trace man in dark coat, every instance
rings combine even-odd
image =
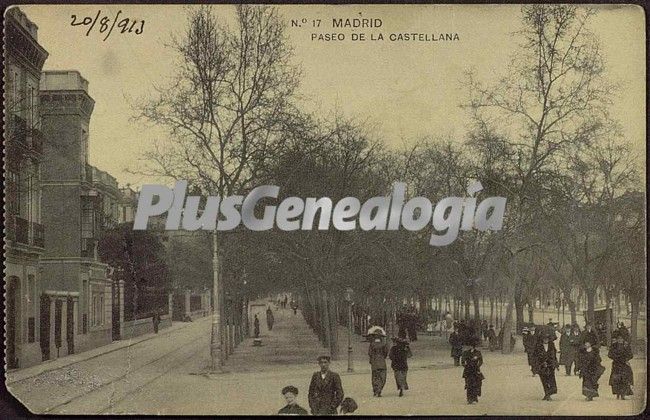
[[[451,356],[454,360],[454,366],[460,366],[460,358],[462,354],[462,338],[458,331],[458,326],[454,324],[453,331],[449,337],[449,343],[451,346]]]
[[[481,396],[481,388],[484,377],[480,370],[483,361],[481,352],[477,349],[480,339],[477,337],[472,337],[469,342],[470,348],[462,353],[462,364],[464,368],[462,377],[465,379],[465,386],[468,404],[478,403],[478,397]]]
[[[389,352],[389,347],[380,334],[372,334],[370,338],[371,343],[370,343],[368,352],[369,360],[371,367],[371,380],[373,391],[373,395],[377,397],[381,397],[381,393],[385,385],[386,381],[387,368],[385,360]]]
[[[522,338],[524,349],[527,355],[527,362],[531,369],[533,376],[535,376],[535,364],[534,359],[536,347],[535,327],[533,326],[530,328],[524,326],[522,334],[523,338]]]
[[[340,377],[338,374],[329,370],[330,356],[320,356],[318,359],[320,370],[314,373],[312,376],[309,388],[308,399],[312,415],[330,415],[337,414],[337,409],[343,400],[344,394]]]
[[[578,341],[579,337],[572,332],[571,325],[567,324],[564,330],[560,339],[560,364],[565,366],[565,370],[566,376],[571,376],[571,368],[575,361]]]
[[[285,398],[287,405],[278,411],[278,414],[293,415],[308,415],[308,411],[298,405],[296,398],[298,394],[298,389],[293,386],[287,386],[282,389],[281,393]]]
[[[543,386],[544,392],[543,400],[551,401],[551,396],[557,393],[557,387],[555,377],[555,370],[560,368],[556,356],[556,349],[553,342],[555,335],[551,335],[547,333],[541,336],[541,341],[538,342],[535,353],[535,370],[539,375]]]
[[[582,346],[588,341],[592,347],[600,347],[600,340],[599,336],[597,332],[594,328],[592,323],[587,323],[584,331],[582,332],[580,342]]]

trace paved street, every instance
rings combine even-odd
[[[9,379],[9,389],[34,412],[64,414],[92,413],[205,414],[273,414],[285,404],[279,390],[290,383],[300,389],[299,402],[307,408],[306,395],[311,374],[316,368],[315,357],[325,352],[305,323],[300,313],[296,316],[289,310],[277,310],[274,331],[267,331],[264,316],[260,317],[263,347],[253,347],[251,338],[241,344],[227,362],[225,374],[203,375],[208,359],[210,318],[203,318],[190,323],[179,323],[155,336],[122,348],[34,376],[14,374],[18,380]],[[355,399],[359,406],[358,414],[540,414],[575,414],[577,409],[584,414],[632,414],[640,412],[645,404],[645,359],[636,358],[631,362],[635,373],[635,397],[627,401],[617,401],[607,384],[611,362],[604,356],[604,364],[608,369],[600,381],[602,397],[587,403],[582,396],[580,380],[576,377],[557,376],[559,393],[552,402],[541,401],[542,390],[539,378],[530,376],[525,356],[519,347],[516,354],[507,356],[485,350],[483,372],[486,377],[479,405],[466,405],[461,368],[452,367],[447,346],[440,338],[424,337],[413,343],[414,356],[411,360],[408,380],[411,388],[403,398],[398,398],[391,371],[382,398],[372,397],[366,344],[354,337],[354,373],[348,375],[346,358],[347,342],[345,330],[341,329],[341,359],[332,363],[332,369],[341,373],[345,394]],[[40,369],[48,369],[47,362]]]

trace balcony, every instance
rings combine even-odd
[[[33,245],[39,247],[44,248],[44,226],[41,224],[33,222],[32,224],[33,240]]]
[[[15,241],[19,243],[25,244],[29,245],[29,222],[25,219],[19,217],[15,217],[15,221],[14,225],[15,229]]]

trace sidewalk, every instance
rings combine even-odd
[[[73,364],[89,360],[151,339],[167,335],[177,330],[187,327],[192,323],[180,322],[174,322],[170,327],[160,330],[158,334],[152,333],[148,333],[134,338],[123,340],[113,342],[110,344],[86,351],[81,353],[64,356],[54,360],[46,361],[40,364],[26,368],[6,372],[5,376],[7,385],[20,381],[32,378],[47,372],[63,368]],[[193,322],[202,322],[210,316],[198,319]]]

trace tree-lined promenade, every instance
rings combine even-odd
[[[406,139],[402,148],[388,148],[368,124],[337,112],[330,119],[304,113],[297,90],[301,75],[285,35],[285,23],[273,6],[236,6],[236,21],[230,27],[216,17],[209,5],[188,10],[186,30],[170,43],[179,57],[170,88],[158,87],[134,108],[138,120],[169,129],[169,139],[161,139],[147,156],[148,166],[141,172],[187,182],[192,195],[242,195],[259,185],[281,185],[278,202],[290,197],[330,197],[334,203],[346,197],[366,199],[389,195],[394,182],[406,183],[405,199],[421,196],[434,200],[446,197],[505,197],[508,203],[501,231],[462,230],[455,242],[443,247],[430,247],[431,226],[419,231],[278,231],[252,232],[241,229],[212,233],[215,314],[212,325],[211,370],[220,370],[230,350],[223,348],[232,325],[246,323],[244,304],[251,297],[284,290],[298,291],[305,319],[334,359],[342,355],[337,325],[348,320],[344,291],[351,287],[354,306],[388,314],[393,321],[405,298],[418,300],[423,311],[437,306],[439,318],[449,301],[462,303],[464,318],[479,318],[481,300],[505,302],[503,336],[520,331],[537,298],[552,295],[566,304],[572,323],[577,323],[576,296],[586,302],[587,320],[595,320],[596,294],[604,294],[606,309],[622,296],[629,302],[632,339],[636,345],[638,317],[645,292],[645,197],[641,176],[628,144],[642,140],[625,138],[619,122],[612,120],[609,110],[617,86],[608,77],[605,57],[590,27],[593,9],[563,5],[532,5],[521,7],[521,26],[511,39],[518,49],[495,83],[484,83],[487,74],[467,71],[463,86],[468,98],[460,104],[472,118],[463,136],[453,139],[427,138]],[[478,180],[482,191],[467,191]],[[613,328],[607,323],[607,341]]]

